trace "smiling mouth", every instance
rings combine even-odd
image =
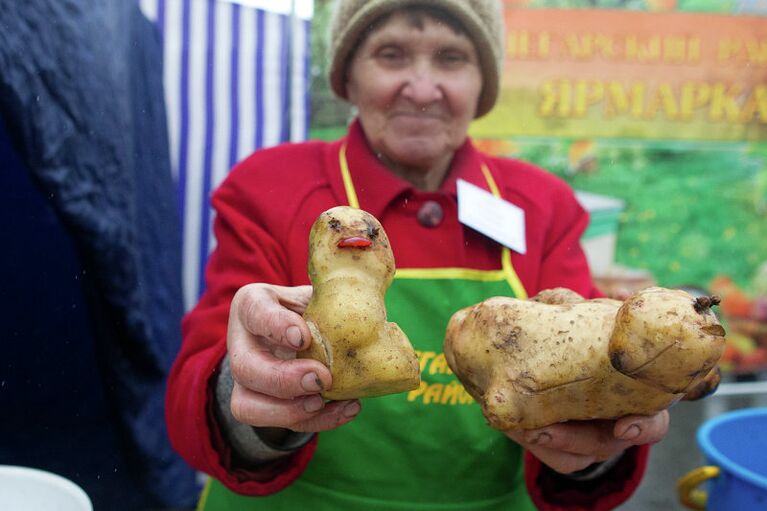
[[[435,120],[440,121],[445,120],[445,116],[441,114],[437,113],[425,112],[396,112],[391,114],[391,117],[395,118],[398,117],[403,117],[411,119],[420,120]]]

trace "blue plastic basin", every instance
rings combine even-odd
[[[698,432],[697,441],[706,458],[708,464],[718,466],[721,471],[719,476],[709,480],[707,484],[707,510],[716,511],[767,511],[767,408],[752,408],[727,413],[705,422]]]

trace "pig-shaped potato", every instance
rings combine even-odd
[[[719,373],[715,367],[724,349],[724,330],[709,307],[718,303],[717,298],[695,298],[683,291],[653,287],[635,293],[624,302],[607,299],[585,300],[573,291],[560,289],[544,291],[529,300],[495,297],[455,313],[448,324],[445,342],[445,354],[449,365],[471,396],[479,402],[490,425],[498,430],[533,429],[568,420],[609,419],[633,414],[648,415],[664,409],[685,396],[687,392],[700,393],[702,386],[716,387]]]
[[[332,386],[322,393],[326,399],[338,400],[377,396],[412,390],[420,385],[420,371],[417,357],[406,335],[395,323],[387,322],[384,296],[393,279],[395,270],[394,259],[386,233],[374,216],[362,210],[340,205],[322,213],[315,222],[310,232],[308,273],[313,286],[313,295],[303,316],[313,336],[311,347],[298,355],[320,361],[329,368],[332,376]]]

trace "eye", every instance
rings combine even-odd
[[[468,55],[462,51],[454,49],[444,49],[436,51],[436,60],[440,65],[448,67],[454,67],[459,66],[468,61]]]
[[[397,64],[405,59],[405,54],[403,50],[396,46],[388,45],[382,47],[376,51],[375,58],[381,62],[387,64]]]

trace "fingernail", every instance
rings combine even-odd
[[[621,436],[620,434],[620,439],[627,440],[633,440],[639,437],[641,433],[641,429],[637,424],[633,424],[627,428]]]
[[[309,397],[304,400],[304,407],[305,411],[311,413],[316,412],[323,408],[324,404],[324,401],[322,397],[318,395]]]
[[[352,401],[345,406],[343,410],[344,416],[348,417],[352,417],[356,416],[359,412],[361,408],[359,401]]]
[[[552,439],[551,435],[547,432],[543,432],[531,437],[528,441],[532,444],[542,446],[548,444]]]
[[[304,375],[301,380],[301,385],[304,390],[308,392],[318,392],[323,390],[322,382],[319,378],[316,373],[311,372]]]
[[[303,344],[302,336],[300,330],[297,326],[289,326],[286,331],[286,337],[289,343],[296,348],[301,348]]]

